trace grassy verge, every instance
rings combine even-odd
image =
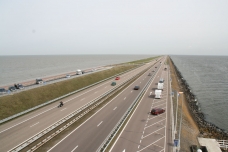
[[[135,61],[129,62],[127,63],[138,64],[147,63],[154,59],[160,57],[158,56],[154,57],[152,57],[148,58]]]
[[[44,86],[21,92],[16,94],[0,97],[0,120],[21,112],[41,104],[54,99],[61,96],[71,92],[82,88],[112,76],[125,71],[136,67],[136,65],[130,65],[126,66],[116,66],[111,69],[83,76],[68,80],[56,83],[51,84]],[[131,62],[132,63],[141,63],[148,62],[157,57],[153,57],[153,58],[144,59]]]

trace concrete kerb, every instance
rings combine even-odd
[[[124,82],[118,86],[118,88],[116,87],[112,89],[103,95],[95,99],[84,106],[83,107],[83,108],[78,109],[73,112],[60,120],[57,122],[48,127],[35,135],[24,142],[15,147],[8,151],[15,151],[16,149],[16,152],[19,147],[20,149],[20,150],[26,147],[27,145],[28,147],[28,142],[30,144],[45,134],[56,128],[58,126],[66,121],[80,112],[85,109],[90,105],[96,102],[102,98],[108,95],[113,92],[113,91],[117,89],[117,90],[122,87],[123,87],[124,84],[127,83],[139,75],[141,72],[140,73],[134,76],[130,79],[128,81]],[[81,114],[80,117],[81,118],[84,114]],[[64,126],[65,128],[63,130],[67,127],[65,126]],[[25,144],[26,142],[27,144]]]
[[[113,78],[119,75],[126,73],[139,67],[141,66],[138,66],[134,68],[121,73],[115,75],[100,81],[85,87],[80,89],[67,94],[52,100],[48,101],[44,103],[29,109],[14,115],[1,120],[0,119],[0,124],[1,124],[8,121],[20,116],[21,116],[32,111],[47,105],[49,104],[57,101],[71,95],[84,90],[91,87],[103,82]]]
[[[133,102],[129,108],[121,118],[115,126],[110,133],[106,138],[104,141],[97,150],[96,152],[104,152],[107,148],[111,142],[122,126],[127,119],[131,112],[134,108],[137,103],[141,98],[145,92],[145,91],[149,85],[153,78],[154,77],[151,77],[147,84],[145,86],[140,93],[136,98],[134,102]]]

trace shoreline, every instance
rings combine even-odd
[[[222,129],[210,122],[208,122],[205,120],[203,112],[201,111],[199,105],[198,107],[198,102],[196,98],[195,100],[195,96],[191,91],[188,84],[184,78],[183,77],[181,73],[173,62],[171,58],[170,59],[172,65],[173,65],[178,82],[179,87],[181,87],[181,89],[184,93],[185,97],[185,100],[187,104],[187,106],[191,114],[191,116],[197,125],[199,129],[199,133],[198,137],[209,138],[213,138],[221,140],[228,140],[228,134],[226,130]]]

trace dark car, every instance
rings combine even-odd
[[[155,68],[157,68],[156,66]]]
[[[116,82],[112,82],[111,85],[114,86],[116,85]]]
[[[121,77],[116,77],[115,80],[119,80],[120,78]]]
[[[164,79],[162,77],[159,81],[159,83],[164,83]]]
[[[43,82],[43,80],[41,79],[36,79],[36,84],[42,84]]]
[[[7,90],[3,88],[0,88],[0,94],[4,94],[7,93]]]
[[[9,89],[11,91],[16,91],[16,87],[12,86],[10,86]]]
[[[151,76],[151,73],[149,73],[148,76]]]
[[[156,72],[154,70],[151,72]]]
[[[140,87],[139,86],[135,86],[134,89],[135,90],[139,90]]]
[[[165,110],[161,108],[153,108],[151,111],[152,116],[153,115],[157,115],[165,112]]]
[[[21,84],[16,84],[14,85],[16,89],[24,89],[24,86]]]

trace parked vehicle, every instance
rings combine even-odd
[[[76,71],[76,75],[80,75],[84,73],[81,72],[83,71],[79,69],[77,70]]]
[[[165,112],[165,110],[161,108],[153,108],[151,111],[152,116],[153,115],[157,115]]]
[[[167,69],[168,68],[164,68],[165,72]]]
[[[160,83],[159,81],[157,88],[157,89],[162,90],[163,90],[163,84],[165,83]]]
[[[136,86],[135,85],[134,90],[139,90],[140,88],[140,86]]]
[[[116,77],[115,80],[119,80],[120,78],[121,77]]]
[[[149,73],[148,76],[151,76],[151,73]]]
[[[43,84],[43,80],[39,78],[37,79],[36,80],[36,84]]]
[[[156,89],[155,92],[155,97],[156,99],[160,99],[161,98],[162,90],[160,90]]]
[[[13,92],[14,91],[16,91],[16,87],[12,86],[11,85],[8,89]]]
[[[5,88],[0,88],[0,94],[4,94],[8,92],[7,91]]]
[[[24,89],[24,86],[21,84],[15,84],[14,87],[15,85],[16,89]]]
[[[116,82],[112,82],[111,85],[114,86],[116,85]]]

